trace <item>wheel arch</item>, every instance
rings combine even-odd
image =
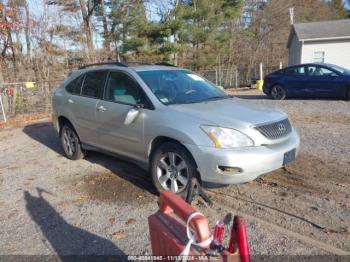
[[[63,116],[59,116],[58,119],[58,125],[59,133],[60,133],[63,126],[63,125],[67,124],[71,126],[74,130],[77,133],[75,128],[73,124],[67,117]]]
[[[151,142],[148,149],[148,157],[152,157],[152,155],[157,148],[163,144],[169,142],[175,143],[181,146],[186,149],[186,151],[190,154],[193,159],[195,164],[196,164],[196,167],[198,167],[196,162],[192,155],[192,154],[188,148],[182,143],[178,140],[167,136],[159,136],[155,138],[154,138]]]
[[[280,86],[286,90],[287,92],[287,90],[284,85],[284,84],[279,81],[278,82],[274,82],[274,83],[270,85],[269,90],[268,90],[270,94],[272,88],[275,86]]]
[[[189,154],[192,159],[194,164],[195,164],[199,182],[201,182],[201,176],[199,171],[198,170],[198,165],[193,155],[189,149],[182,143],[178,140],[167,136],[158,136],[152,140],[149,146],[148,152],[148,156],[151,161],[152,158],[152,156],[156,149],[160,146],[165,143],[171,142],[179,145],[185,149]],[[151,162],[150,160],[149,163],[149,167],[151,166]]]

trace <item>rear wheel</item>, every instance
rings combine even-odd
[[[60,134],[61,145],[62,145],[65,154],[68,159],[75,160],[82,159],[85,155],[85,153],[81,146],[81,143],[79,138],[74,129],[71,125],[67,124],[64,124],[61,129]]]
[[[196,166],[192,157],[188,151],[182,146],[176,143],[168,142],[163,144],[158,148],[156,150],[152,156],[151,161],[151,166],[150,170],[153,182],[156,188],[160,192],[167,190],[171,190],[177,194],[184,195],[186,192],[190,183],[191,178],[196,175]]]
[[[276,85],[272,87],[270,91],[270,96],[275,100],[284,100],[286,97],[286,93],[285,89],[281,86],[280,85]]]

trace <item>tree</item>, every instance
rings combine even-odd
[[[328,3],[328,4],[333,11],[334,13],[334,17],[337,18],[347,18],[348,14],[348,11],[345,7],[345,5],[343,1],[341,0],[330,0]]]

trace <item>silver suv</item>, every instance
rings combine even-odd
[[[160,191],[169,189],[177,193],[185,192],[191,177],[197,176],[203,182],[218,184],[234,184],[252,181],[261,175],[280,168],[295,160],[299,146],[299,137],[291,125],[286,114],[275,109],[262,106],[227,95],[223,90],[200,76],[190,71],[171,66],[151,65],[129,66],[119,63],[103,63],[83,67],[71,74],[55,91],[53,97],[53,123],[59,134],[63,149],[68,158],[74,160],[83,158],[87,150],[96,150],[121,156],[134,160],[149,171],[155,186]]]

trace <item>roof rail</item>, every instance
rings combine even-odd
[[[155,65],[164,66],[176,67],[178,66],[165,62],[160,62],[158,63],[153,64]]]
[[[103,62],[99,63],[96,63],[84,65],[79,67],[79,69],[83,69],[94,66],[105,65],[114,65],[124,67],[128,67],[128,65],[124,63],[118,62]]]

